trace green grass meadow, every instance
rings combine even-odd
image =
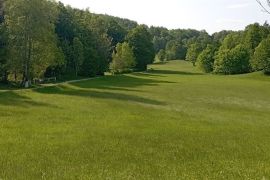
[[[230,76],[212,75],[203,74],[193,68],[189,62],[173,61],[166,64],[152,65],[149,72],[114,76],[107,76],[87,81],[29,90],[0,90],[0,180],[21,179],[125,179],[237,179],[270,179],[270,78],[260,73]]]

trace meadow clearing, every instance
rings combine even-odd
[[[135,73],[116,76],[107,76],[87,81],[63,84],[53,87],[28,90],[0,90],[0,179],[150,179],[270,179],[270,78],[259,72],[251,74],[228,76],[205,74],[198,72],[190,63],[182,61],[173,61],[166,64],[151,65],[149,71],[142,73]]]

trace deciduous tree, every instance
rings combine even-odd
[[[254,56],[253,57],[251,63],[253,70],[258,71],[264,71],[264,73],[269,74],[270,72],[270,35],[267,39],[263,40],[255,50]]]
[[[230,50],[228,49],[227,49],[220,51],[216,58],[214,65],[214,71],[215,73],[228,74],[237,74],[246,73],[250,72],[250,62],[249,64],[250,53],[249,49],[245,46],[243,45],[239,45],[234,48]]]
[[[7,27],[9,35],[9,41],[10,61],[9,63],[12,67],[14,64],[21,65],[16,67],[16,71],[22,74],[22,85],[28,87],[33,77],[39,77],[43,75],[47,68],[51,65],[55,63],[56,59],[56,55],[58,51],[57,42],[56,36],[54,32],[54,23],[56,19],[57,15],[56,9],[53,3],[51,3],[45,0],[10,0],[6,2],[7,23]]]
[[[130,31],[126,38],[127,41],[133,49],[136,61],[136,69],[140,71],[143,71],[147,69],[147,65],[153,63],[155,55],[154,47],[153,46],[151,34],[148,32],[146,27],[142,25],[141,25]]]
[[[213,67],[215,59],[216,48],[212,45],[208,45],[206,49],[205,48],[199,56],[198,59],[198,65],[199,69],[200,69],[204,72],[209,73],[213,71]]]
[[[116,73],[120,73],[124,72],[131,71],[131,69],[135,67],[135,59],[133,51],[129,44],[126,42],[122,43],[121,45],[121,43],[117,44],[116,49],[113,53],[112,56],[112,62],[110,65],[110,69],[113,74]]]

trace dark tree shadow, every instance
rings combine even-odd
[[[171,83],[173,82],[164,81],[149,79],[135,77],[135,76],[120,75],[118,76],[109,76],[82,82],[71,83],[68,85],[59,85],[54,87],[50,87],[38,89],[34,89],[35,92],[49,94],[57,94],[71,96],[75,96],[92,98],[107,99],[120,100],[120,101],[140,103],[152,105],[166,105],[163,102],[142,97],[137,95],[133,95],[120,92],[119,91],[127,92],[131,91],[142,92],[139,90],[133,89],[142,86],[157,86],[161,83]],[[108,90],[117,90],[117,92],[107,91]]]
[[[32,101],[34,100],[30,98],[25,96],[20,95],[14,91],[6,91],[4,92],[0,92],[0,105],[11,106],[25,106],[23,107],[32,106],[51,106],[51,105],[44,103]]]
[[[189,72],[181,71],[164,70],[163,70],[152,70],[148,72],[155,75],[157,74],[160,75],[158,74],[173,75],[206,75],[202,73]]]
[[[165,76],[157,74],[155,74],[149,73],[152,71],[147,71],[147,72],[133,73],[132,75],[140,77],[165,77]]]
[[[81,82],[71,83],[71,85],[81,88],[90,88],[108,90],[115,90],[132,91],[136,91],[140,92],[141,91],[133,88],[136,88],[142,86],[157,86],[160,84],[166,83],[166,84],[170,83],[174,83],[174,82],[158,80],[133,76],[123,75],[120,75],[116,76],[110,76],[104,77],[86,82]]]
[[[18,90],[19,88],[19,86],[17,84],[13,83],[6,83],[0,82],[0,90]]]
[[[49,94],[65,95],[70,96],[74,96],[90,98],[109,99],[118,100],[128,102],[128,101],[138,103],[140,103],[152,105],[165,105],[165,103],[158,101],[133,95],[124,94],[122,93],[106,92],[102,92],[93,90],[85,89],[78,89],[65,86],[57,86],[53,87],[49,87],[40,89],[33,90],[40,93]]]

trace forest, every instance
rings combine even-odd
[[[42,0],[1,0],[0,27],[0,82],[5,83],[14,82],[23,86],[28,87],[33,81],[51,77],[56,77],[60,79],[101,76],[106,72],[121,73],[136,71],[145,71],[148,65],[154,62],[163,62],[173,60],[185,60],[190,62],[205,73],[224,74],[239,74],[257,71],[262,71],[266,74],[270,74],[270,27],[268,23],[261,25],[257,23],[249,25],[243,31],[222,31],[210,35],[205,31],[201,31],[190,29],[179,29],[169,30],[163,27],[149,27],[127,19],[92,13],[88,10],[76,9],[54,1]]]

